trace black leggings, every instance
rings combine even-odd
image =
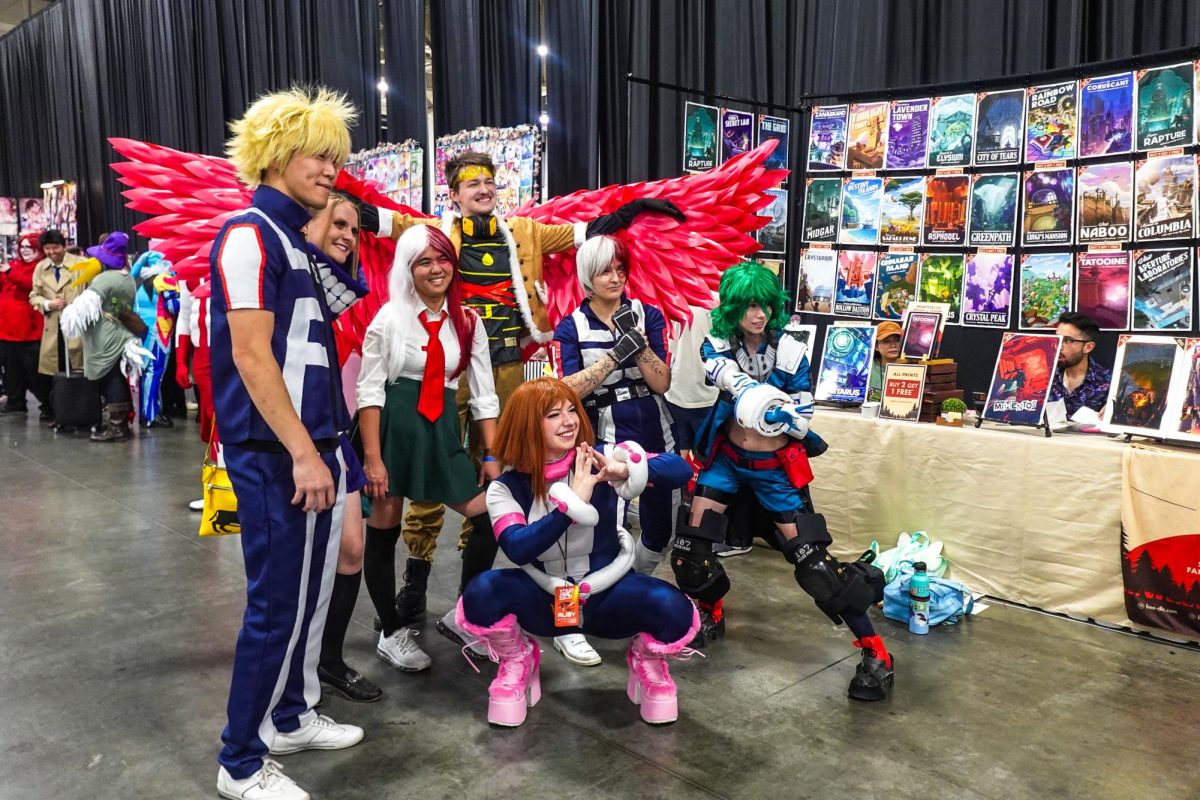
[[[9,398],[8,403],[10,407],[17,409],[27,407],[26,391],[32,392],[39,402],[49,410],[50,377],[39,374],[38,365],[40,354],[40,341],[23,342],[11,341],[1,341],[0,346],[0,359],[3,363],[5,376],[5,388]]]
[[[123,375],[120,369],[120,359],[118,359],[107,373],[99,379],[92,383],[98,386],[100,393],[106,404],[131,403],[132,399],[127,378]]]

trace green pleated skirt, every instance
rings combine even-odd
[[[389,475],[389,494],[409,499],[454,504],[467,501],[479,493],[478,474],[463,446],[456,401],[456,389],[445,389],[443,414],[431,423],[417,412],[421,382],[402,378],[388,385],[380,422],[381,454]]]

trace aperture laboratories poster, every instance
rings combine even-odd
[[[1024,108],[1025,92],[1021,89],[1004,91],[980,93],[977,98],[976,129],[974,160],[975,165],[982,166],[1015,165],[1022,161]]]
[[[809,170],[841,170],[845,168],[848,105],[820,106],[812,108],[807,161]]]
[[[910,169],[921,168],[925,165],[930,99],[924,99],[891,101],[886,161],[886,169]]]
[[[1077,85],[1075,81],[1028,88],[1026,106],[1026,161],[1031,163],[1076,158]]]
[[[1192,300],[1193,272],[1191,247],[1165,250],[1138,250],[1133,253],[1133,316],[1132,329],[1145,331],[1168,330],[1190,330],[1192,326]]]

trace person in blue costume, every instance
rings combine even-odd
[[[676,452],[672,418],[663,397],[671,383],[668,352],[668,336],[664,316],[658,308],[626,297],[625,290],[631,265],[627,248],[620,240],[603,234],[589,238],[578,250],[575,261],[579,281],[587,297],[578,308],[559,323],[549,350],[556,373],[579,394],[598,442],[612,444],[629,439],[654,452]],[[641,534],[635,546],[634,570],[649,575],[661,561],[672,532],[674,489],[663,486],[649,486],[638,503],[638,518]],[[556,636],[554,644],[569,660],[587,666],[599,664],[601,659],[581,635]]]
[[[717,400],[698,432],[695,452],[702,465],[691,507],[681,513],[670,561],[679,587],[697,602],[702,618],[700,644],[721,638],[725,632],[721,601],[731,584],[712,548],[726,539],[728,506],[742,487],[749,487],[762,507],[771,514],[782,539],[781,552],[794,567],[797,583],[835,623],[846,623],[864,654],[848,690],[851,699],[883,700],[893,684],[892,659],[865,612],[882,598],[883,574],[864,560],[843,564],[826,551],[832,541],[823,516],[806,509],[802,490],[813,478],[807,451],[819,452],[826,445],[809,430],[813,407],[806,347],[786,326],[791,302],[776,276],[761,264],[746,262],[727,269],[720,282],[718,306],[712,312],[712,331],[701,346],[707,380],[721,390]]]
[[[483,642],[500,668],[489,690],[488,722],[509,727],[523,724],[528,708],[540,699],[539,647],[523,630],[540,637],[582,632],[604,638],[629,639],[627,695],[648,724],[668,724],[678,717],[676,688],[667,668],[667,659],[687,656],[686,646],[698,630],[699,616],[685,595],[665,581],[633,571],[633,540],[621,525],[620,503],[637,497],[649,483],[677,489],[691,477],[691,469],[679,455],[648,453],[634,441],[594,447],[591,427],[577,394],[558,378],[539,378],[517,388],[501,416],[494,452],[507,469],[487,490],[487,507],[500,549],[518,567],[486,571],[467,584],[456,611],[458,625]]]

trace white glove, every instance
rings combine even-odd
[[[153,353],[142,346],[140,340],[131,337],[126,343],[121,359],[120,366],[122,374],[127,378],[140,379],[141,374],[153,358]]]
[[[102,301],[99,295],[92,289],[86,289],[77,296],[75,300],[63,309],[60,318],[60,324],[65,335],[69,338],[77,338],[100,318],[102,309]]]

